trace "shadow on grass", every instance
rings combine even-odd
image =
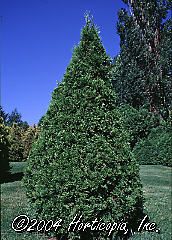
[[[2,178],[1,177],[0,183],[6,183],[10,182],[19,181],[23,178],[24,175],[23,172],[20,172],[16,173],[12,173],[7,175]]]

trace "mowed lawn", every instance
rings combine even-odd
[[[143,189],[145,200],[144,208],[145,206],[145,211],[150,218],[151,222],[156,222],[158,228],[160,228],[160,234],[156,233],[151,233],[145,232],[138,234],[136,234],[130,239],[135,240],[141,239],[148,240],[172,240],[172,213],[171,215],[172,209],[171,210],[172,202],[172,188],[171,190],[172,182],[172,168],[161,166],[140,166],[140,172],[141,178],[143,185]],[[27,204],[26,197],[21,185],[21,181],[15,181],[1,184],[1,240],[43,240],[48,239],[43,236],[38,234],[30,233],[17,233],[12,230],[11,225],[13,219],[17,216],[21,214],[27,214]],[[22,171],[24,167],[24,163],[12,163],[12,173],[14,174]]]

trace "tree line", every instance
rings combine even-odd
[[[37,137],[38,135],[38,128],[36,125],[30,126],[27,122],[22,120],[22,117],[20,113],[15,109],[10,113],[6,113],[3,109],[1,105],[0,108],[0,136],[1,140],[0,145],[1,145],[0,150],[0,156],[1,176],[2,178],[6,175],[9,170],[9,162],[16,161],[16,162],[21,161],[25,161],[27,158],[29,154],[32,144]]]

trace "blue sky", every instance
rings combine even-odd
[[[46,113],[51,98],[52,90],[56,87],[56,83],[61,81],[66,68],[71,58],[73,47],[79,42],[81,30],[85,23],[84,13],[90,10],[94,17],[94,21],[100,29],[100,35],[107,52],[113,58],[119,51],[119,37],[116,32],[117,12],[123,5],[122,0],[62,0],[0,0],[0,16],[2,16],[0,31],[0,49],[1,71],[1,104],[6,112],[11,112],[15,107],[22,115],[22,119],[27,121],[31,125],[38,122],[42,115]]]

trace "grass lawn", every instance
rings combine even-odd
[[[140,173],[142,181],[145,200],[145,212],[149,215],[151,222],[156,222],[158,228],[160,228],[160,234],[156,233],[152,233],[144,232],[139,234],[135,234],[131,239],[132,240],[144,239],[145,240],[172,240],[172,225],[171,208],[172,204],[171,199],[171,195],[172,177],[171,173],[172,168],[161,166],[150,166],[141,166]],[[23,190],[20,181],[10,182],[1,184],[1,239],[4,240],[43,240],[47,239],[40,235],[32,233],[17,233],[12,230],[11,225],[13,219],[17,216],[21,214],[27,214],[27,207],[26,198]],[[17,173],[21,172],[24,168],[24,163],[11,163],[12,169],[12,173]]]

